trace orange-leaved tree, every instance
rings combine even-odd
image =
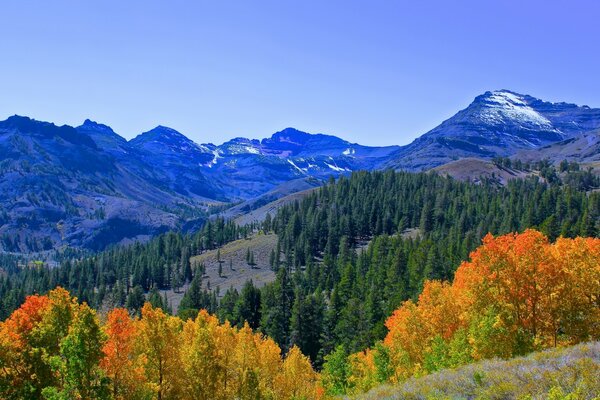
[[[108,313],[105,325],[105,330],[108,338],[103,348],[104,356],[100,364],[107,376],[111,381],[111,394],[114,399],[140,399],[147,398],[150,391],[146,383],[143,363],[145,359],[142,354],[136,352],[136,343],[139,336],[136,322],[130,316],[128,310],[121,308],[115,308]]]
[[[386,321],[389,331],[383,345],[361,355],[351,355],[349,361],[355,373],[349,379],[355,387],[368,387],[374,381],[373,376],[387,376],[389,380],[398,381],[410,376],[455,366],[475,360],[494,357],[507,358],[534,350],[565,344],[572,344],[600,338],[600,239],[594,238],[559,239],[552,245],[541,232],[531,229],[519,234],[515,233],[494,237],[488,234],[480,247],[470,254],[470,260],[461,264],[457,270],[452,284],[427,280],[417,302],[407,301]],[[378,356],[386,359],[386,363],[374,363]],[[377,369],[390,368],[390,373]]]

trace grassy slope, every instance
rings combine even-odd
[[[446,370],[418,378],[412,378],[398,386],[384,385],[356,398],[365,400],[376,399],[554,399],[600,399],[600,342],[594,342],[561,349],[554,349],[511,360],[488,360],[451,370]]]
[[[503,186],[511,179],[523,178],[532,174],[505,168],[499,168],[491,161],[473,158],[466,158],[448,163],[433,169],[440,174],[452,176],[453,178],[464,181],[474,182],[478,182],[481,177],[488,177],[495,176]]]
[[[318,187],[292,193],[280,198],[258,208],[235,217],[235,221],[239,226],[256,222],[263,222],[269,212],[273,217],[277,213],[278,209],[286,205],[302,199],[318,189]]]
[[[243,239],[232,242],[225,245],[220,249],[223,273],[221,277],[218,276],[217,250],[209,251],[198,256],[192,257],[191,263],[205,264],[206,269],[206,273],[203,279],[203,286],[206,287],[208,281],[211,287],[214,291],[218,286],[220,289],[220,296],[222,296],[228,288],[232,286],[240,290],[247,281],[252,279],[256,286],[261,287],[265,284],[271,282],[275,279],[275,275],[269,265],[269,259],[272,249],[275,249],[277,244],[277,235],[271,234],[266,235],[262,234],[257,234],[247,239]],[[246,263],[246,255],[249,248],[254,254],[256,266],[252,268]],[[230,259],[233,266],[233,270],[230,269]]]

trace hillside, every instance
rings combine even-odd
[[[219,289],[219,297],[223,296],[226,290],[232,287],[240,291],[247,281],[252,280],[255,286],[259,288],[275,280],[275,274],[270,265],[271,252],[275,250],[277,243],[277,235],[271,234],[259,234],[246,239],[241,239],[228,243],[216,250],[211,250],[190,259],[191,265],[199,265],[203,264],[206,268],[203,278],[203,288]],[[252,266],[247,263],[246,258],[248,250],[252,253],[256,265]],[[219,263],[217,257],[219,251],[222,263],[222,276],[218,274]]]
[[[309,189],[293,193],[276,200],[268,203],[258,208],[243,214],[235,218],[234,220],[237,224],[242,225],[249,224],[253,222],[257,222],[262,223],[268,214],[272,216],[276,214],[279,209],[284,206],[301,200],[308,195],[316,190],[316,188]]]
[[[534,174],[509,168],[501,167],[490,161],[474,158],[466,158],[457,161],[453,161],[433,169],[436,172],[442,175],[447,175],[459,180],[472,182],[476,183],[480,182],[482,178],[488,178],[496,181],[500,184],[505,185],[510,179],[521,179]]]
[[[545,159],[552,161],[550,162],[558,163],[564,160],[585,163],[594,163],[600,161],[600,130],[594,130],[563,141],[545,146],[535,150],[521,151],[517,152],[512,158],[524,161],[537,161]]]
[[[379,399],[436,399],[445,398],[458,400],[477,399],[516,399],[525,398],[535,400],[558,399],[596,399],[600,391],[600,342],[593,342],[565,348],[553,349],[509,360],[488,360],[453,369],[444,370],[422,377],[412,378],[396,386],[386,385],[374,389],[365,394],[359,395],[353,398],[364,400]]]
[[[553,242],[536,230],[528,229],[521,233],[512,233],[498,236],[486,235],[479,247],[456,270],[452,281],[427,279],[418,297],[402,303],[384,323],[387,330],[385,338],[370,348],[348,354],[344,346],[338,346],[326,359],[322,373],[322,382],[330,395],[353,394],[367,391],[384,382],[401,385],[406,381],[443,370],[494,358],[511,359],[544,349],[560,347],[598,339],[600,335],[597,296],[588,294],[597,293],[600,288],[600,239],[579,237],[573,239],[559,238]],[[504,387],[497,379],[490,379],[488,391],[475,398],[486,398],[493,394],[505,399],[508,391],[514,390],[507,381]],[[449,388],[469,398],[471,388],[464,380],[468,375]],[[483,380],[489,379],[487,370],[472,377],[481,387]],[[585,375],[596,371],[591,365],[583,365]],[[536,394],[531,387],[518,387]],[[563,368],[568,369],[560,361],[556,367]],[[529,378],[531,385],[537,378]],[[433,383],[432,389],[440,388]],[[569,382],[574,386],[580,382]]]
[[[118,135],[108,126],[87,120],[79,127],[62,126],[18,116],[0,122],[0,178],[0,251],[20,253],[42,252],[68,246],[99,251],[109,245],[143,241],[168,230],[183,230],[201,225],[215,205],[220,211],[226,203],[250,201],[227,213],[234,217],[291,193],[319,185],[323,179],[339,176],[357,170],[377,168],[398,146],[372,147],[350,143],[334,136],[319,134],[311,134],[288,128],[260,141],[237,138],[217,146],[210,144],[198,144],[171,128],[159,126],[128,141]]]
[[[44,294],[28,296],[0,325],[0,396],[9,399],[70,398],[76,392],[83,398],[161,398],[177,400],[200,398],[328,399],[340,395],[358,394],[358,399],[591,399],[595,399],[600,389],[600,342],[583,343],[600,337],[596,299],[587,295],[599,291],[600,239],[578,237],[573,239],[559,238],[553,243],[536,230],[487,237],[466,262],[459,266],[453,283],[427,280],[417,301],[408,300],[395,309],[385,323],[388,331],[384,340],[348,356],[343,344],[333,347],[316,370],[310,346],[302,350],[317,327],[328,325],[328,319],[314,318],[318,297],[302,298],[298,286],[291,315],[293,344],[287,346],[278,344],[273,334],[265,335],[264,329],[282,328],[276,320],[288,297],[285,267],[278,271],[275,283],[259,290],[247,285],[231,309],[220,308],[215,316],[204,308],[173,317],[154,304],[153,296],[137,310],[110,308],[102,316],[61,287]],[[334,289],[330,305],[334,313],[348,283],[345,270],[340,285]],[[360,325],[366,316],[358,308],[343,331],[355,335],[354,324]],[[385,247],[375,243],[368,249]],[[531,353],[544,347],[551,350]],[[227,318],[218,320],[224,310]],[[241,321],[231,318],[245,316]]]
[[[597,206],[600,192],[590,192],[590,184],[597,185],[597,179],[588,180],[576,171],[558,175],[551,183],[535,179],[512,179],[505,186],[486,181],[476,184],[427,173],[399,173],[388,172],[358,172],[329,183],[295,202],[280,206],[270,221],[243,227],[220,218],[210,219],[195,233],[166,233],[143,243],[119,247],[77,260],[66,259],[53,268],[19,268],[6,266],[7,277],[0,277],[0,316],[6,316],[31,293],[44,293],[54,285],[63,286],[95,308],[128,305],[133,311],[139,308],[139,294],[151,295],[154,289],[182,296],[194,279],[203,289],[213,289],[190,300],[189,309],[205,308],[224,318],[232,314],[245,300],[232,294],[224,299],[231,284],[238,289],[251,277],[257,287],[275,278],[260,288],[261,298],[253,307],[262,310],[258,326],[285,348],[296,342],[317,366],[336,345],[343,344],[351,351],[357,351],[384,338],[384,321],[399,304],[419,294],[425,279],[451,279],[457,266],[468,257],[487,232],[499,234],[535,227],[551,237],[597,236],[600,230]],[[195,270],[200,260],[207,264],[208,275],[199,282]],[[259,269],[245,268],[248,248],[253,251]],[[270,251],[279,247],[281,251],[280,263],[271,269]],[[220,248],[225,278],[218,278],[216,255]],[[292,322],[292,312],[302,313],[308,318]],[[312,322],[313,318],[328,318],[327,326]],[[237,274],[227,271],[230,254]],[[176,298],[168,294],[169,304],[176,305]],[[221,300],[213,296],[218,285]],[[585,179],[586,185],[578,184],[580,178]],[[259,230],[268,234],[255,236]]]
[[[321,374],[323,390],[334,395],[367,390],[383,382],[392,382],[487,358],[519,356],[546,347],[598,339],[596,301],[586,293],[598,293],[598,221],[599,193],[588,189],[600,186],[598,179],[576,170],[559,173],[549,163],[543,172],[554,179],[511,179],[504,186],[485,179],[477,184],[429,173],[387,172],[358,172],[328,183],[295,202],[282,205],[270,220],[242,227],[221,218],[209,219],[198,232],[187,234],[168,232],[146,242],[113,248],[78,260],[67,259],[50,269],[36,263],[21,266],[7,263],[0,278],[0,319],[7,319],[10,332],[22,313],[33,311],[27,295],[50,293],[59,285],[85,303],[86,322],[94,322],[87,305],[105,314],[115,307],[127,316],[143,314],[134,326],[145,326],[163,317],[169,334],[169,354],[177,357],[175,365],[191,362],[181,343],[195,343],[191,323],[206,328],[203,309],[219,318],[211,321],[217,332],[247,332],[255,328],[272,340],[272,355],[302,353]],[[22,354],[8,342],[0,344],[7,347],[11,362]],[[133,354],[142,363],[149,345],[143,345]],[[23,382],[9,370],[0,372],[10,382]],[[54,324],[55,318],[40,318],[41,327]],[[50,350],[62,360],[69,358],[54,346]],[[36,386],[41,389],[62,384],[52,381]],[[216,350],[233,346],[226,341],[213,346]],[[279,259],[271,260],[271,250],[282,250]],[[73,332],[68,343],[81,331],[73,328],[59,332]],[[253,269],[246,260],[248,250],[256,265]],[[223,261],[222,276],[218,277],[218,256]],[[173,308],[179,318],[164,315]],[[264,377],[263,387],[270,387],[272,381]],[[136,382],[155,382],[149,376]]]
[[[262,222],[269,212],[272,216],[280,206],[294,201],[303,197],[303,195],[309,193],[316,188],[322,185],[324,182],[314,178],[304,178],[287,182],[280,185],[268,192],[255,198],[248,200],[229,208],[219,214],[222,218],[235,220],[238,225],[242,225],[249,224],[255,221]]]
[[[155,183],[162,173],[139,159],[138,153],[128,148],[126,142],[107,127],[88,123],[80,130],[67,126],[57,126],[16,116],[0,123],[0,250],[18,252],[43,251],[66,245],[98,250],[109,244],[123,241],[148,238],[162,232],[178,228],[181,216],[188,212],[189,218],[203,218],[202,199],[185,197]],[[96,143],[92,131],[105,139]],[[119,154],[124,163],[119,162],[114,154]]]

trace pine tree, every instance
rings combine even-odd
[[[265,288],[263,292],[263,298],[261,312],[261,329],[285,350],[287,350],[289,343],[289,324],[294,294],[292,284],[286,268],[280,268],[277,274],[274,284]]]
[[[155,286],[150,293],[148,297],[148,302],[155,308],[159,308],[163,310],[164,311],[166,311],[167,307],[167,306],[164,302],[164,300],[159,291]]]
[[[246,321],[252,329],[256,329],[260,326],[261,314],[261,293],[253,284],[252,280],[248,280],[242,289],[240,296],[234,308],[234,319],[238,326],[242,326]]]
[[[275,255],[275,251],[273,248],[270,253],[269,262],[269,264],[272,270],[274,268],[276,264]]]
[[[143,290],[141,286],[137,285],[132,290],[127,298],[126,306],[130,311],[137,312],[141,309],[145,302],[145,298]]]
[[[291,316],[290,325],[290,342],[292,346],[298,346],[302,353],[308,356],[314,364],[317,360],[318,355],[321,349],[321,341],[323,325],[324,304],[320,295],[311,295],[307,297],[303,296],[301,291],[297,288]]]

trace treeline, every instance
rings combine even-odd
[[[128,299],[137,311],[144,304],[144,298],[140,299],[140,295],[153,290],[173,289],[178,290],[193,277],[192,269],[197,266],[190,265],[190,257],[219,247],[228,242],[248,236],[255,228],[255,224],[241,227],[219,218],[207,222],[200,231],[192,235],[184,235],[172,232],[161,235],[148,242],[116,247],[94,255],[72,259],[65,256],[58,268],[46,268],[41,265],[18,268],[11,262],[1,265],[4,270],[4,275],[0,270],[0,320],[5,318],[22,303],[27,295],[35,293],[45,293],[58,286],[66,288],[78,298],[96,309],[126,306]]]
[[[300,201],[281,208],[276,215],[267,217],[263,224],[240,227],[222,220],[212,221],[193,237],[170,233],[144,244],[115,249],[75,262],[66,262],[54,269],[28,269],[0,278],[1,318],[5,318],[31,293],[45,293],[60,284],[95,308],[128,307],[135,314],[147,299],[155,306],[169,310],[169,306],[158,293],[158,289],[172,288],[178,291],[186,281],[189,285],[178,311],[181,317],[196,317],[198,309],[205,309],[239,327],[245,322],[274,339],[284,352],[296,344],[319,369],[327,356],[342,344],[345,353],[354,353],[374,344],[386,336],[385,321],[403,301],[418,298],[427,279],[453,280],[455,268],[476,248],[487,233],[500,234],[536,227],[553,240],[558,237],[597,236],[599,231],[600,193],[585,191],[565,183],[570,173],[563,174],[557,182],[533,178],[510,181],[505,188],[485,179],[478,185],[430,174],[387,172],[359,172],[330,183]],[[258,229],[278,234],[279,240],[271,258],[276,280],[260,289],[249,281],[240,292],[229,288],[219,300],[215,293],[202,288],[202,265],[190,265],[188,257],[250,234]]]
[[[275,217],[265,222],[265,229],[271,229],[279,235],[279,245],[284,256],[278,264],[279,272],[275,283],[264,288],[261,309],[261,329],[285,347],[295,343],[319,365],[325,356],[341,343],[349,354],[360,350],[385,337],[384,321],[403,301],[418,296],[426,279],[452,280],[455,269],[481,241],[486,233],[501,234],[536,227],[553,240],[557,237],[597,236],[599,231],[600,194],[580,191],[570,185],[546,183],[534,178],[510,181],[505,188],[488,181],[476,185],[434,175],[386,172],[365,173],[361,172],[325,186],[297,203],[282,208]],[[369,244],[365,251],[353,251],[368,240]]]
[[[510,232],[537,226],[552,239],[560,236],[596,236],[599,227],[600,199],[598,193],[590,193],[562,183],[549,184],[534,177],[509,181],[506,187],[501,187],[488,180],[479,185],[462,182],[432,174],[395,173],[391,172],[361,172],[353,174],[351,178],[340,178],[338,182],[330,184],[299,202],[280,209],[276,217],[265,222],[266,229],[272,229],[281,237],[281,250],[293,259],[286,261],[294,266],[306,265],[310,259],[324,254],[334,256],[338,253],[341,237],[347,237],[351,247],[357,245],[361,240],[384,234],[390,235],[403,232],[406,228],[419,228],[421,236],[438,240],[450,235],[454,242],[467,234],[475,234],[475,246],[487,232]],[[448,265],[455,265],[467,255],[463,253],[449,261]],[[563,180],[568,181],[573,177],[565,175]]]
[[[471,253],[470,260],[461,264],[452,283],[427,279],[417,301],[405,301],[386,321],[387,333],[374,347],[348,355],[343,343],[326,357],[321,374],[315,372],[308,357],[295,345],[285,352],[270,338],[254,332],[247,323],[235,328],[202,310],[193,318],[181,319],[145,303],[138,318],[123,308],[111,309],[102,321],[86,303],[80,303],[61,287],[44,296],[32,295],[0,325],[0,397],[7,399],[232,399],[309,399],[362,392],[382,383],[400,383],[408,378],[491,358],[509,358],[544,348],[570,345],[600,338],[600,238],[559,238],[553,245],[539,231],[527,230],[523,234],[487,235],[478,249]],[[574,391],[594,380],[594,364],[581,362],[578,366],[583,376],[574,380],[570,389]],[[505,388],[494,386],[494,394],[507,393]],[[487,377],[473,375],[472,380],[483,382]],[[292,321],[305,314],[292,315]],[[294,300],[294,308],[302,303]]]
[[[313,370],[309,361],[297,348],[292,348],[283,359],[279,348],[271,339],[255,333],[246,325],[239,329],[218,322],[217,318],[202,310],[193,321],[170,316],[146,303],[142,309],[140,318],[131,318],[127,310],[119,308],[110,311],[104,323],[100,322],[95,311],[85,303],[81,304],[64,289],[53,289],[47,296],[31,296],[4,322],[0,323],[0,399],[38,399],[61,400],[121,399],[125,400],[146,399],[172,400],[197,399],[313,399],[321,397],[317,375]]]
[[[510,234],[498,237],[486,236],[481,247],[472,253],[470,261],[463,263],[457,270],[453,283],[432,280],[427,282],[417,301],[408,300],[387,319],[386,324],[389,331],[384,340],[371,349],[347,356],[344,348],[340,347],[326,358],[322,376],[323,384],[329,393],[334,395],[362,392],[385,382],[398,383],[408,378],[489,358],[510,358],[546,348],[571,345],[600,338],[600,239],[586,238],[567,239],[561,237],[552,245],[543,234],[533,230],[528,230],[521,234]],[[574,386],[580,383],[575,379]]]
[[[546,159],[533,162],[527,162],[517,159],[513,159],[506,157],[495,157],[492,161],[498,168],[505,169],[528,172],[536,172],[549,183],[560,183],[569,185],[580,190],[591,190],[600,186],[600,176],[594,172],[590,166],[584,168],[577,162],[573,161],[563,160],[557,165]]]

